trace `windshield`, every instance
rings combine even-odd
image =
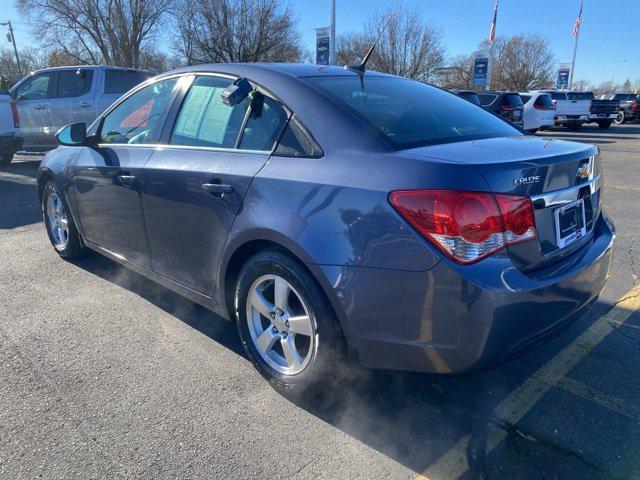
[[[516,135],[521,133],[509,124],[468,101],[448,92],[420,82],[394,77],[363,77],[363,83],[358,75],[352,76],[337,76],[309,77],[304,80],[323,91],[339,103],[358,115],[363,121],[382,134],[397,148],[407,148],[425,145]]]

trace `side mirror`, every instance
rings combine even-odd
[[[87,144],[86,123],[74,123],[61,128],[56,134],[56,138],[61,145],[68,146],[83,146]]]

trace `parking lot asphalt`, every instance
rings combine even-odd
[[[320,399],[291,401],[271,389],[244,357],[234,327],[208,311],[96,254],[76,262],[61,261],[50,246],[41,219],[34,179],[40,156],[18,156],[13,164],[0,171],[0,478],[201,478],[246,479],[278,478],[385,479],[412,478],[439,480],[458,478],[553,479],[640,479],[640,242],[640,125],[634,124],[603,130],[587,125],[580,133],[557,129],[544,135],[596,144],[601,148],[604,160],[606,209],[616,223],[618,236],[611,279],[597,303],[586,316],[549,344],[496,370],[461,378],[375,372],[350,367],[334,380],[341,388]]]

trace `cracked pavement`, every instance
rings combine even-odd
[[[616,224],[618,236],[611,280],[591,311],[556,340],[530,354],[490,372],[460,379],[346,369],[335,381],[339,389],[311,401],[285,399],[266,384],[243,355],[234,327],[202,308],[95,254],[74,264],[59,259],[50,247],[41,220],[34,181],[39,157],[21,156],[0,175],[0,478],[223,478],[227,479],[298,478],[424,478],[446,480],[460,476],[465,479],[505,478],[510,479],[640,479],[640,314],[636,309],[639,292],[640,184],[640,124],[631,124],[603,130],[587,125],[580,133],[556,129],[549,136],[593,143],[601,148],[604,162],[606,209]],[[510,416],[504,402],[526,406]],[[428,474],[435,465],[443,466],[437,477]]]

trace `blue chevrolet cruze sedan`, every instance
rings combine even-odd
[[[279,388],[298,391],[319,383],[349,355],[366,367],[450,374],[467,373],[489,368],[545,341],[586,311],[599,295],[608,278],[615,233],[602,208],[602,170],[595,146],[530,136],[472,103],[433,86],[385,74],[311,65],[261,64],[222,64],[191,67],[156,76],[135,88],[110,107],[93,125],[73,124],[57,133],[62,146],[45,156],[37,179],[48,236],[60,257],[71,259],[91,248],[236,323],[247,354],[261,374]]]

